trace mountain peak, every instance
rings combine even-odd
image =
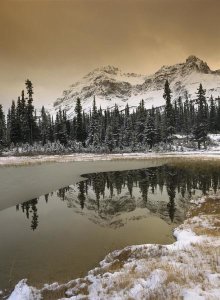
[[[199,58],[194,55],[190,55],[186,60],[186,63],[187,67],[192,68],[190,69],[195,69],[197,71],[208,74],[209,73],[211,73],[211,71],[209,67],[206,62],[205,62]]]
[[[186,59],[186,63],[191,63],[202,62],[202,60],[196,56],[195,55],[191,55]]]
[[[106,65],[108,66],[103,66],[95,69],[91,72],[88,74],[99,73],[103,73],[103,72],[111,75],[115,75],[120,71],[119,68],[115,67],[116,66]]]
[[[119,68],[116,67],[111,65],[106,65],[108,66],[104,66],[100,68],[102,71],[109,73],[115,73],[119,71]]]

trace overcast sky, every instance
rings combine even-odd
[[[55,100],[68,86],[94,68],[105,65],[114,65],[127,72],[150,74],[158,70],[161,66],[185,61],[186,57],[193,54],[206,61],[212,69],[220,69],[220,17],[220,0],[24,0],[0,0],[0,103],[8,106],[12,99],[16,99],[23,87],[25,79],[29,78],[33,83],[35,91],[35,104],[46,104]]]

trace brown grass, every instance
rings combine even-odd
[[[207,196],[205,202],[200,204],[199,206],[193,207],[189,210],[188,215],[190,217],[192,217],[200,215],[216,215],[218,218],[220,215],[220,197],[215,197]]]

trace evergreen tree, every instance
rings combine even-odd
[[[182,133],[184,128],[183,126],[184,122],[184,111],[183,106],[182,99],[180,96],[178,99],[178,102],[175,101],[175,110],[174,108],[175,114],[175,131],[179,133]]]
[[[54,142],[54,133],[55,135],[54,130],[54,125],[53,116],[52,118],[49,114],[48,119],[49,124],[48,133],[48,137],[50,142]]]
[[[190,108],[189,103],[188,96],[186,93],[186,98],[184,103],[183,114],[183,130],[187,137],[187,141],[188,141],[188,137],[190,133],[191,129],[191,125],[190,112]]]
[[[137,143],[142,144],[144,140],[144,132],[146,120],[146,111],[144,105],[144,101],[142,100],[139,105],[137,109],[136,116],[136,133]]]
[[[24,91],[23,89],[21,95],[21,99],[20,118],[21,136],[21,142],[25,143],[28,142],[29,142],[29,128],[27,114],[27,110],[26,101],[24,93]]]
[[[5,117],[2,106],[0,103],[0,149],[4,147],[5,145],[6,147],[6,126]]]
[[[43,145],[47,143],[49,139],[49,128],[50,130],[49,118],[46,113],[45,110],[44,106],[42,106],[41,113],[40,131],[41,133],[41,140]]]
[[[162,119],[161,114],[159,109],[156,109],[155,116],[155,143],[157,143],[161,142],[162,138]]]
[[[21,101],[20,97],[18,97],[16,110],[16,114],[17,128],[17,140],[18,142],[22,142],[22,134],[21,119],[22,112]]]
[[[67,138],[66,121],[66,116],[64,111],[62,112],[60,108],[59,111],[56,115],[55,128],[55,134],[56,140],[58,140],[61,144],[66,145],[67,143]]]
[[[202,84],[200,84],[199,89],[198,87],[197,98],[198,110],[196,119],[196,123],[194,129],[194,136],[195,140],[198,142],[198,146],[199,150],[202,142],[203,143],[205,148],[205,143],[207,138],[208,126],[207,108],[206,95],[205,97],[206,91],[203,89]]]
[[[25,83],[28,96],[27,107],[26,107],[28,130],[28,136],[29,142],[32,146],[34,139],[35,141],[36,128],[36,124],[34,114],[33,97],[33,87],[32,83],[28,78]]]
[[[216,123],[215,121],[216,125],[217,131],[220,131],[220,100],[219,100],[217,108],[216,117]]]
[[[95,98],[94,96],[93,105],[90,122],[89,127],[88,137],[87,141],[87,145],[92,145],[96,146],[99,141],[98,142],[99,136],[99,128],[98,119],[99,121],[97,109]]]
[[[17,125],[16,110],[15,101],[12,101],[12,103],[10,111],[10,139],[11,143],[12,143],[16,144],[18,141],[18,129]]]
[[[166,141],[170,139],[172,136],[174,132],[174,130],[175,120],[173,107],[171,101],[171,92],[168,80],[166,80],[164,88],[164,92],[163,96],[166,102],[165,107],[164,118],[165,116],[165,139]]]
[[[76,140],[80,142],[84,142],[84,140],[85,136],[83,130],[84,132],[83,125],[83,120],[82,109],[81,102],[80,98],[77,98],[76,106],[75,109],[76,117],[75,132]]]
[[[125,112],[124,120],[124,124],[122,132],[122,146],[127,147],[129,147],[132,143],[132,135],[133,129],[131,116],[129,115],[129,111]]]
[[[210,102],[210,106],[209,121],[209,132],[213,133],[216,132],[217,128],[216,119],[216,107],[214,103],[213,97],[211,95]]]
[[[155,142],[156,135],[155,122],[154,124],[155,116],[155,111],[153,107],[152,110],[150,112],[148,119],[147,119],[145,128],[144,133],[144,139],[145,143],[149,145],[151,150]]]
[[[115,145],[113,137],[112,127],[110,124],[107,128],[106,133],[105,144],[110,152],[112,152],[113,148],[114,150]]]
[[[111,121],[112,126],[112,130],[114,141],[115,147],[119,148],[120,132],[120,114],[119,109],[117,104],[115,104],[114,109],[112,113],[112,123]]]
[[[12,110],[8,109],[7,120],[7,132],[6,130],[7,143],[10,144],[11,142],[10,136],[11,128],[11,111]]]

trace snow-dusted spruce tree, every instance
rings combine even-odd
[[[50,129],[49,123],[49,119],[45,111],[44,105],[43,107],[42,105],[41,114],[41,118],[39,124],[41,136],[41,140],[43,145],[47,143],[49,139],[49,127]]]
[[[162,119],[161,114],[159,109],[156,109],[155,114],[155,142],[156,144],[160,142],[161,142],[162,138],[162,130],[161,125],[162,127],[162,121],[161,121]]]
[[[113,150],[115,146],[115,142],[114,140],[112,128],[111,124],[109,124],[106,131],[105,144],[107,148],[111,153],[112,151]]]
[[[88,131],[88,137],[86,143],[87,146],[89,146],[93,145],[94,137],[95,135],[96,137],[95,145],[97,141],[98,132],[99,128],[98,119],[99,121],[97,109],[95,98],[94,96],[93,105],[90,121]]]
[[[144,101],[142,100],[139,105],[136,112],[136,129],[135,127],[136,132],[137,144],[142,145],[144,141],[144,133],[146,118],[147,117],[146,110],[144,106]]]
[[[76,140],[79,142],[84,142],[84,138],[83,125],[83,120],[82,109],[81,102],[80,98],[77,98],[77,100],[75,108],[76,117],[75,130]]]
[[[218,132],[220,132],[220,100],[218,103],[216,115],[216,127]]]
[[[185,133],[187,138],[187,143],[188,141],[188,137],[190,133],[192,126],[190,116],[190,109],[188,97],[188,96],[187,92],[185,96],[186,97],[185,99],[183,111],[183,122],[182,127],[183,125],[183,133]]]
[[[200,85],[197,92],[197,97],[196,102],[198,105],[198,109],[196,118],[196,122],[193,131],[194,137],[198,144],[198,149],[202,148],[201,147],[201,143],[203,143],[205,149],[206,145],[206,144],[208,129],[208,107],[206,99],[206,92],[203,88],[201,83]]]
[[[105,137],[105,123],[102,110],[101,105],[98,111],[98,136],[100,145],[100,149],[103,145],[103,144]]]
[[[25,81],[28,97],[26,109],[27,118],[28,130],[28,140],[31,145],[32,145],[35,140],[37,139],[38,131],[38,130],[36,122],[36,118],[34,114],[33,97],[34,92],[33,91],[33,86],[32,82],[28,79]]]
[[[66,120],[66,116],[64,110],[62,113],[61,109],[60,109],[56,116],[55,127],[55,140],[60,142],[61,144],[66,145],[67,143],[67,135]]]
[[[131,146],[132,138],[132,134],[133,130],[132,121],[130,114],[130,112],[128,104],[127,104],[125,108],[125,112],[124,115],[122,128],[121,132],[122,136],[122,140],[121,141],[123,149],[124,147],[127,148]]]
[[[22,128],[21,123],[22,125],[21,121],[22,109],[22,104],[20,96],[19,95],[17,102],[16,113],[17,129],[17,138],[19,143],[23,142],[22,141]]]
[[[27,106],[25,97],[24,90],[22,90],[21,95],[21,106],[19,110],[19,118],[21,134],[21,142],[24,143],[28,142],[29,140],[29,131],[27,115]]]
[[[165,129],[164,127],[165,137],[165,141],[170,141],[172,138],[173,133],[174,135],[175,129],[175,121],[174,110],[171,101],[171,92],[168,80],[166,80],[164,88],[164,92],[163,97],[164,98],[166,102],[165,106],[164,117],[165,122],[164,123]]]
[[[10,111],[10,139],[11,143],[17,144],[15,143],[19,142],[18,130],[16,114],[16,110],[15,101],[12,101],[12,103]]]
[[[178,133],[183,133],[184,127],[183,128],[184,120],[184,115],[182,99],[180,96],[178,99],[179,100],[174,102],[174,109],[175,125],[175,132]]]
[[[6,124],[5,117],[2,106],[0,103],[0,152],[6,144]]]
[[[214,100],[211,94],[210,100],[210,104],[209,121],[209,132],[214,133],[217,131],[216,116],[217,111],[216,106],[214,102]]]
[[[111,121],[112,126],[112,130],[114,141],[114,143],[116,148],[120,147],[119,143],[120,127],[121,123],[119,109],[118,110],[118,106],[119,105],[115,104],[114,109],[112,113],[112,123]]]
[[[152,106],[152,108],[147,119],[146,120],[144,132],[144,143],[147,145],[149,145],[149,147],[151,150],[155,143],[156,134],[155,123],[155,110]]]

